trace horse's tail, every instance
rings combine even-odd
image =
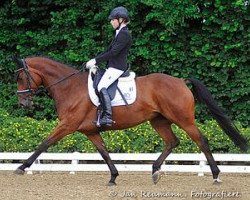
[[[186,78],[186,83],[190,82],[191,83],[193,87],[192,86],[194,96],[196,97],[198,101],[203,103],[206,104],[209,110],[220,126],[235,144],[237,146],[243,151],[247,151],[249,147],[247,143],[247,140],[242,136],[241,135],[239,131],[235,126],[232,121],[228,118],[218,106],[208,89],[198,80],[190,78],[188,78],[187,80]]]

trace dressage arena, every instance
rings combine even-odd
[[[223,182],[219,185],[213,185],[212,180],[211,173],[206,173],[205,176],[199,176],[195,173],[173,173],[171,172],[165,173],[157,185],[154,185],[152,181],[150,172],[120,172],[120,175],[117,179],[117,186],[108,187],[107,183],[110,177],[109,172],[78,172],[75,174],[71,174],[67,172],[60,173],[56,172],[45,172],[32,174],[18,175],[6,171],[4,172],[0,172],[0,184],[1,192],[0,199],[9,200],[18,200],[22,199],[29,200],[94,200],[130,199],[132,200],[147,199],[155,199],[159,200],[166,199],[239,199],[247,200],[250,199],[250,174],[235,174],[221,173],[220,177]]]

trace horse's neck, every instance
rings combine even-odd
[[[57,83],[63,80],[63,79],[76,72],[76,70],[72,68],[66,67],[62,64],[54,63],[47,64],[45,63],[39,67],[41,72],[43,76],[43,82],[44,86],[49,88],[53,86],[51,85],[58,84],[60,83]]]
[[[52,65],[47,65],[50,63],[44,63],[39,67],[41,71],[43,78],[43,85],[48,91],[51,96],[55,102],[56,107],[57,109],[58,115],[59,117],[64,110],[68,108],[64,104],[69,101],[67,100],[73,99],[70,97],[79,91],[83,88],[79,89],[84,81],[79,81],[79,76],[78,71],[74,69],[61,64],[55,63],[50,64]],[[81,79],[87,76],[80,76]]]

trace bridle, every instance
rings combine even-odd
[[[76,72],[72,73],[65,77],[57,81],[46,87],[40,88],[39,87],[37,83],[36,83],[34,79],[31,75],[27,64],[26,63],[24,59],[21,59],[22,65],[23,67],[15,71],[16,74],[17,72],[16,79],[17,81],[19,76],[21,72],[24,72],[26,76],[26,78],[28,85],[28,89],[22,90],[17,90],[17,95],[19,95],[28,94],[29,96],[34,95],[36,95],[40,93],[45,93],[48,97],[48,89],[53,86],[58,84],[71,77],[85,70],[84,67],[80,70]],[[36,85],[36,89],[32,89],[31,84],[32,82]],[[84,62],[82,66],[84,66],[87,64],[85,63]]]
[[[32,89],[31,84],[33,81],[37,87],[38,88],[38,84],[36,83],[34,79],[31,75],[29,70],[28,67],[23,59],[21,59],[22,63],[22,65],[23,67],[15,71],[16,75],[16,80],[18,80],[18,78],[21,72],[24,72],[25,73],[28,86],[28,89],[22,90],[17,90],[17,95],[28,94],[36,94],[38,90],[38,89]]]

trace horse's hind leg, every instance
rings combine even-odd
[[[198,128],[193,124],[190,125],[182,127],[188,134],[191,138],[198,146],[200,149],[205,155],[212,172],[213,178],[214,183],[219,183],[222,181],[218,178],[220,171],[214,159],[209,147],[207,138],[201,134]]]
[[[179,145],[179,140],[174,134],[172,131],[171,127],[171,123],[165,118],[162,116],[158,116],[150,121],[151,124],[153,128],[154,128],[164,141],[166,145],[166,146],[162,153],[158,158],[153,164],[152,175],[153,182],[156,184],[160,179],[161,177],[160,168],[162,164],[166,158],[172,151],[172,149]]]
[[[108,151],[107,151],[103,140],[99,133],[94,134],[88,135],[89,140],[95,145],[98,151],[101,155],[107,164],[110,170],[111,174],[111,178],[108,184],[110,186],[116,185],[115,181],[117,176],[119,175],[119,174],[109,155]]]

